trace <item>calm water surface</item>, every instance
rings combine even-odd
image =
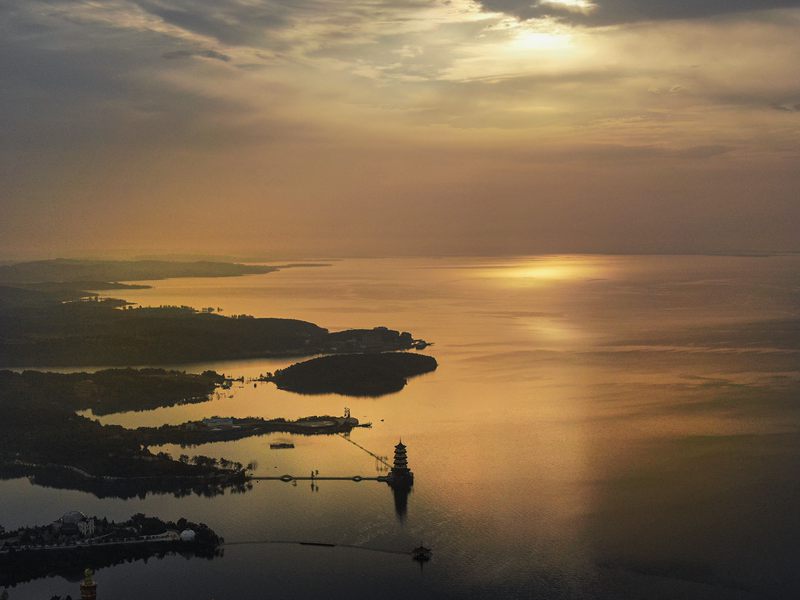
[[[137,512],[206,522],[231,542],[254,540],[309,540],[404,552],[423,540],[434,549],[434,559],[422,569],[407,556],[358,549],[276,545],[231,545],[213,562],[178,556],[102,569],[96,577],[101,598],[421,598],[786,598],[800,595],[800,434],[800,257],[632,257],[554,256],[506,259],[344,260],[327,267],[288,269],[272,274],[222,279],[181,279],[152,282],[153,289],[120,292],[126,299],[146,305],[173,304],[224,307],[224,314],[302,318],[332,329],[386,325],[435,342],[428,350],[441,365],[435,373],[416,378],[400,393],[375,399],[295,395],[264,384],[236,387],[204,403],[102,417],[103,422],[131,426],[181,422],[213,415],[283,417],[341,413],[345,405],[374,428],[354,430],[351,439],[385,456],[402,435],[416,479],[404,516],[397,513],[391,489],[377,482],[256,483],[252,492],[207,498],[154,495],[132,500],[98,499],[88,494],[33,486],[26,480],[0,481],[0,522],[7,528],[52,521],[69,509],[121,519]],[[257,462],[260,474],[284,474],[372,475],[379,471],[376,460],[339,437],[274,435],[188,449],[164,446],[172,455],[189,452]],[[285,359],[182,365],[192,372],[210,368],[235,376],[252,376],[289,364]],[[78,592],[76,584],[55,576],[13,588],[12,600]],[[269,441],[294,441],[295,450],[270,451]]]

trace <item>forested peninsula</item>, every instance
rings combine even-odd
[[[119,290],[131,285],[118,283],[116,279],[198,276],[230,276],[251,273],[265,273],[278,268],[221,263],[169,263],[154,261],[126,262],[114,261],[43,261],[0,267],[0,367],[109,366],[159,364],[282,356],[301,356],[337,352],[375,352],[409,349],[416,343],[410,333],[381,328],[332,332],[315,324],[295,319],[257,318],[247,315],[222,316],[212,309],[199,310],[186,306],[130,307],[125,301],[88,295],[82,288],[88,281],[97,286],[99,281],[114,280],[106,285]]]
[[[37,261],[23,262],[0,266],[0,283],[7,285],[33,285],[45,283],[69,283],[74,290],[86,282],[93,282],[93,286],[107,282],[143,280],[155,280],[186,277],[225,277],[274,272],[280,268],[276,266],[204,261],[182,262],[178,261],[146,260],[125,261],[105,260],[52,259]],[[110,289],[108,288],[93,287],[89,289]]]

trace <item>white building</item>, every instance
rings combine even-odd
[[[196,533],[190,529],[185,529],[180,534],[180,538],[182,542],[194,542],[196,537]]]
[[[87,517],[79,511],[69,511],[63,515],[57,522],[60,526],[60,532],[67,535],[72,534],[76,534],[82,537],[91,537],[95,532],[95,519]]]

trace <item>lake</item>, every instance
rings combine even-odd
[[[227,314],[298,318],[335,330],[386,325],[435,343],[424,351],[439,360],[436,372],[411,379],[402,392],[378,398],[296,395],[267,383],[235,385],[206,402],[102,417],[101,422],[131,426],[175,423],[212,416],[296,417],[340,413],[346,408],[373,428],[353,430],[350,440],[389,458],[402,437],[416,481],[403,511],[386,484],[372,481],[255,482],[251,492],[213,497],[155,495],[129,500],[99,499],[86,493],[34,486],[26,479],[0,481],[0,523],[7,528],[48,523],[70,509],[121,520],[137,512],[207,523],[228,541],[223,557],[212,560],[174,556],[102,569],[96,575],[99,598],[441,598],[789,598],[800,592],[800,256],[592,256],[497,258],[360,259],[244,277],[153,281],[151,290],[121,290],[110,295],[145,305],[170,304],[219,307]],[[339,436],[274,435],[184,449],[164,445],[170,454],[196,453],[258,463],[258,475],[374,475],[382,473],[379,461]],[[288,358],[181,365],[195,372],[211,368],[235,377],[251,377],[292,363]],[[79,594],[77,583],[51,576],[10,589],[10,600]],[[433,548],[433,559],[422,568],[406,553],[421,542]],[[324,542],[344,545],[336,548],[281,544],[239,544],[266,540]],[[269,443],[294,442],[295,449],[270,450]]]

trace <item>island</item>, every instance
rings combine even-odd
[[[192,522],[182,518],[175,522],[166,521],[139,513],[124,522],[114,522],[104,518],[90,517],[72,509],[48,525],[24,527],[7,532],[0,528],[0,587],[12,586],[47,575],[57,574],[73,580],[78,579],[88,564],[96,569],[134,560],[144,560],[154,556],[161,558],[169,554],[180,553],[185,556],[212,558],[220,554],[224,540],[205,524]]]
[[[306,394],[338,394],[354,396],[379,396],[400,391],[405,387],[408,378],[433,371],[437,368],[437,361],[432,356],[403,352],[388,352],[368,354],[344,354],[324,356],[298,363],[277,371],[266,379],[275,383],[279,389]]]

